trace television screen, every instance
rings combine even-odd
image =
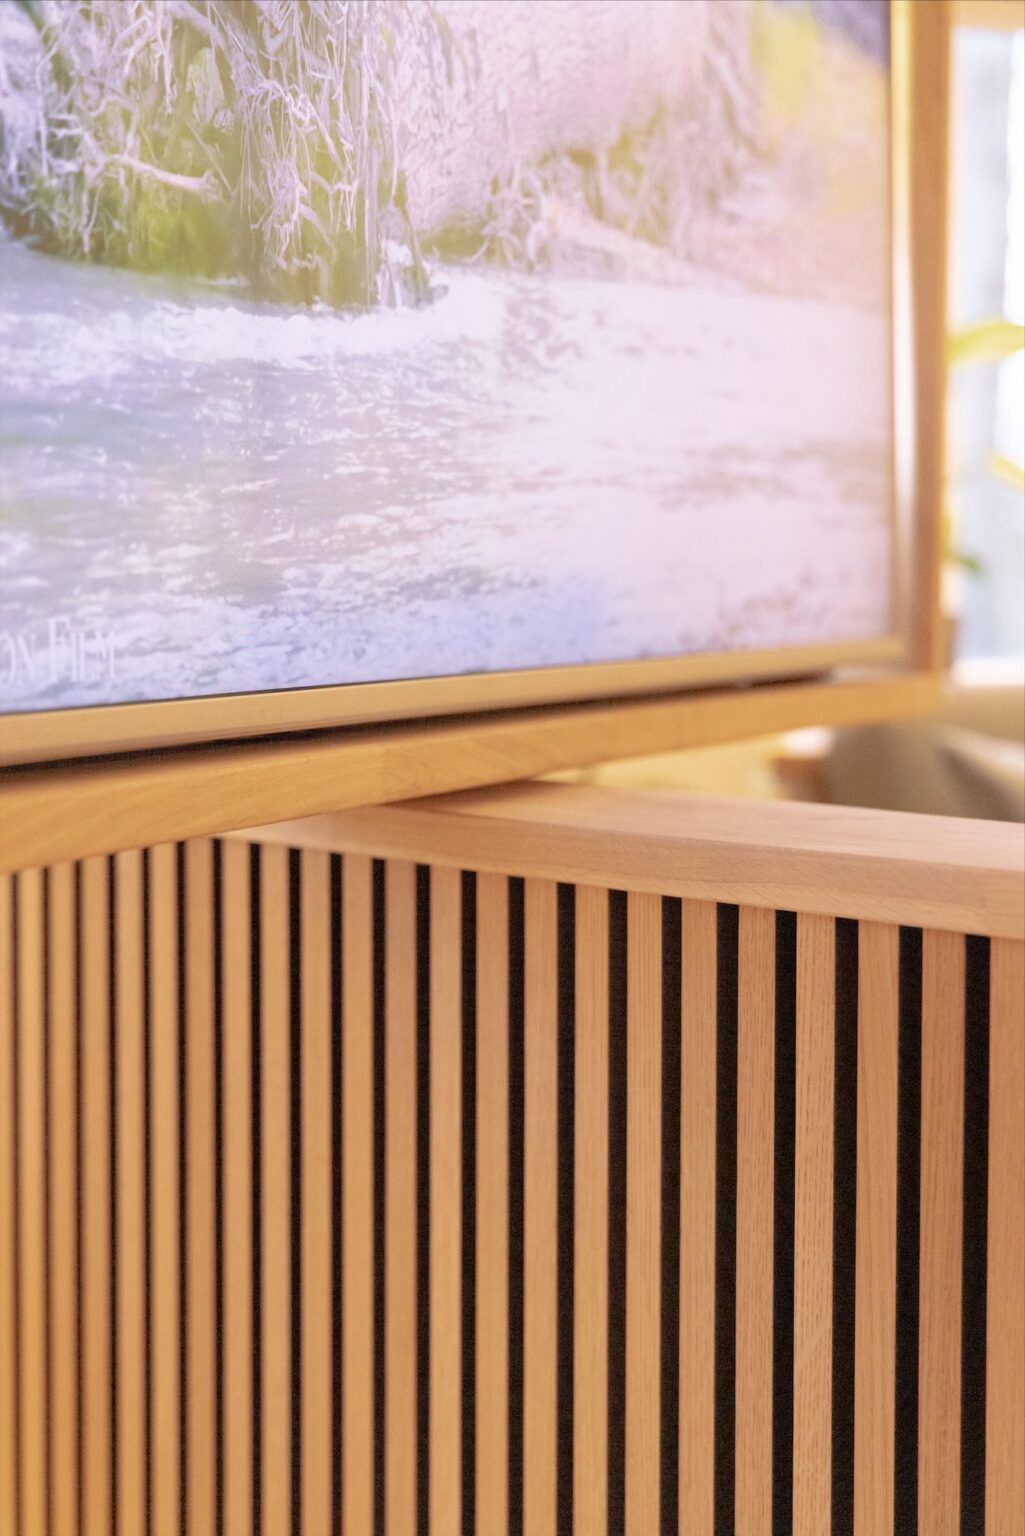
[[[209,701],[197,734],[230,732],[240,698],[304,690],[291,724],[367,717],[365,685],[416,682],[370,714],[439,708],[438,680],[476,678],[460,701],[503,702],[484,675],[521,676],[518,698],[547,697],[543,668],[573,697],[688,679],[695,658],[716,658],[720,676],[893,652],[896,643],[893,472],[890,10],[886,0],[13,0],[0,6],[0,493],[0,688],[8,742],[43,741],[43,716],[66,715],[65,749],[103,741],[101,707]],[[161,732],[158,709],[136,715],[138,739]],[[274,705],[248,717],[274,729]]]

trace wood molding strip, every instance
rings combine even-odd
[[[456,1533],[460,1525],[461,1490],[462,1380],[461,1374],[462,1136],[461,877],[457,869],[432,870],[430,886],[430,1421],[430,1529]]]
[[[845,725],[929,713],[939,702],[939,678],[925,673],[829,683],[810,682],[701,692],[665,698],[532,710],[423,725],[351,730],[254,744],[248,742],[0,771],[0,871],[13,870],[177,839],[211,835],[291,817],[319,815],[353,805],[369,805],[514,780],[605,760],[740,739],[811,725]]]
[[[388,806],[372,807],[253,829],[246,839],[365,852],[473,869],[657,894],[1014,938],[1025,938],[1025,825],[787,802],[728,799],[697,794],[537,782]]]
[[[375,1487],[375,1424],[374,1329],[369,1325],[374,1313],[375,1214],[374,1209],[374,1091],[373,918],[372,867],[370,859],[355,854],[342,860],[342,934],[334,941],[342,945],[342,1249],[343,1253],[341,1370],[342,1392],[342,1512],[345,1531],[374,1530]]]
[[[523,1528],[534,1536],[555,1536],[557,1509],[556,1460],[557,1415],[557,1202],[558,1189],[557,888],[553,881],[527,880],[524,893],[524,1205]]]
[[[250,1531],[253,1519],[253,1370],[252,1093],[252,1017],[251,848],[227,842],[222,845],[222,895],[220,917],[223,932],[222,971],[223,1007],[221,1064],[223,1188],[222,1291],[223,1297],[223,1518],[225,1531]]]
[[[965,1031],[965,941],[963,936],[924,930],[922,952],[921,1153],[919,1399],[919,1448],[918,1461],[919,1529],[933,1536],[960,1536],[962,1258]]]
[[[857,1085],[857,1162],[855,1296],[855,1451],[854,1536],[893,1536],[894,1504],[897,1157],[899,989],[899,929],[886,925],[862,923],[859,930]]]
[[[658,1528],[660,1516],[661,1411],[662,983],[662,899],[656,895],[631,893],[627,902],[628,1026],[627,1079],[627,1270],[625,1516],[625,1536],[645,1536]]]
[[[508,1536],[509,1251],[509,918],[508,879],[497,875],[482,875],[477,880],[476,1219],[476,1504],[478,1536]]]
[[[832,1469],[833,1182],[834,1152],[835,998],[835,923],[831,918],[800,913],[797,920],[797,980],[794,1253],[793,1495],[793,1536],[819,1536],[831,1527]]]
[[[991,946],[990,1001],[989,1179],[987,1247],[988,1267],[986,1387],[986,1536],[1021,1536],[1025,1530],[1025,1252],[1025,1020],[1022,1013],[1025,994],[1025,944],[996,939]]]
[[[261,980],[260,1056],[261,1220],[261,1509],[265,1533],[290,1530],[292,1502],[292,1435],[291,1186],[292,1143],[290,1093],[291,1071],[289,853],[280,847],[260,850],[260,958]]]
[[[684,900],[682,911],[680,1282],[679,1373],[679,1518],[681,1529],[699,1536],[714,1536],[716,1158],[717,1048],[717,916],[715,903]]]
[[[418,1302],[417,1267],[417,902],[415,865],[402,861],[389,861],[385,867],[385,1088],[388,1111],[385,1118],[385,1448],[385,1500],[389,1536],[415,1536],[417,1520],[417,1324]]]
[[[53,1536],[76,1536],[78,1525],[78,1135],[77,926],[76,869],[65,863],[49,871],[49,930],[48,937],[50,1005],[48,1049],[48,1130],[50,1419],[49,1458],[50,1529]],[[0,1088],[0,1118],[4,1115],[3,1094]],[[0,975],[4,970],[4,957],[0,953]],[[0,1502],[0,1530],[4,1523]],[[5,1474],[0,1463],[0,1483]]]
[[[776,915],[769,910],[741,907],[739,915],[737,1142],[736,1332],[736,1529],[750,1536],[770,1536],[772,1504],[774,1187]]]
[[[575,1146],[588,1148],[588,1157],[578,1157],[574,1175],[574,1474],[573,1504],[575,1536],[591,1536],[604,1528],[608,1506],[608,1420],[609,1036],[609,925],[608,892],[594,887],[580,887],[576,892]]]

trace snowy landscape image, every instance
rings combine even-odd
[[[10,712],[871,639],[891,633],[890,38],[887,0],[3,0],[0,4],[0,708]]]

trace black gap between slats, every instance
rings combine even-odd
[[[681,984],[682,902],[677,898],[662,899],[662,1022],[663,1032],[661,1304],[661,1426],[660,1489],[661,1536],[678,1536],[679,1322],[681,1067]]]
[[[332,1531],[340,1532],[342,1513],[342,1321],[341,1317],[343,1242],[341,1211],[342,1191],[342,1094],[343,1090],[342,977],[342,859],[333,853],[330,857],[330,915],[329,940],[331,948],[330,966],[331,1028],[331,1146],[332,1266],[331,1283],[332,1339]]]
[[[462,1141],[461,1172],[462,1207],[461,1238],[462,1313],[461,1318],[462,1356],[462,1412],[461,1435],[462,1523],[464,1536],[473,1536],[476,1528],[476,1230],[476,1047],[477,1023],[476,972],[476,875],[464,871],[461,880]]]
[[[13,1211],[15,1242],[15,1252],[13,1256],[13,1283],[16,1338],[21,1334],[21,1268],[17,1251],[18,1234],[21,1230],[20,1168],[21,1152],[20,1048],[21,1042],[20,998],[21,994],[20,905],[22,895],[21,880],[16,874],[12,880],[11,921],[12,962],[11,987],[11,1012],[13,1027],[12,1053],[14,1142],[12,1175],[13,1181]],[[22,1521],[23,1489],[23,1450],[19,1414],[15,1413],[15,1518],[20,1531]],[[21,1401],[20,1350],[16,1350],[13,1365],[15,1404]]]
[[[966,945],[964,1157],[963,1170],[962,1354],[961,1367],[961,1536],[982,1536],[985,1522],[985,1439],[988,1200],[989,1040],[990,944],[987,938],[967,936]]]
[[[524,881],[514,876],[508,882],[508,964],[509,1064],[509,1174],[508,1375],[508,1520],[510,1536],[523,1536],[523,1328],[524,1310],[523,1273],[524,1251]]]
[[[901,928],[899,948],[898,1099],[896,1304],[894,1529],[902,1536],[918,1536],[918,1433],[920,1198],[922,935],[919,929]]]
[[[117,1185],[118,1127],[117,1102],[117,1045],[118,1023],[117,992],[117,871],[115,858],[111,855],[107,860],[108,929],[107,935],[108,957],[107,993],[108,997],[108,1075],[109,1163],[108,1169],[109,1231],[109,1306],[110,1328],[109,1355],[110,1383],[110,1457],[111,1521],[114,1532],[119,1530],[119,1493],[117,1472],[119,1451],[118,1428],[119,1343],[117,1297],[118,1289],[118,1239],[119,1233]]]
[[[178,843],[176,847],[177,909],[178,1059],[178,1160],[179,1262],[178,1285],[179,1313],[179,1501],[180,1536],[188,1536],[188,1447],[187,1432],[188,1352],[186,1347],[188,1315],[187,1278],[188,1239],[186,1218],[188,1166],[186,1151],[187,1106],[186,1101],[187,1061],[186,1012],[187,985],[185,936],[187,899],[184,843]]]
[[[430,1180],[430,874],[428,866],[418,865],[416,870],[417,992],[417,1282],[418,1304],[417,1337],[417,1523],[419,1536],[429,1536],[429,1335],[430,1279],[429,1248]]]
[[[626,1247],[627,1070],[627,961],[628,941],[626,892],[612,891],[609,896],[609,1087],[608,1268],[608,1376],[607,1401],[608,1423],[608,1536],[624,1536],[625,1518],[625,1377],[627,1252]]]
[[[839,918],[835,926],[834,1174],[833,1200],[832,1419],[832,1536],[854,1536],[854,1397],[857,1111],[858,922]]]
[[[51,1143],[51,1098],[50,1094],[52,1034],[51,945],[51,898],[49,869],[44,869],[42,879],[42,935],[43,993],[43,1131],[44,1143],[43,1164],[44,1216],[44,1284],[47,1301],[44,1323],[45,1379],[48,1384],[52,1379],[53,1360],[50,1297],[52,1256],[50,1237]],[[45,1395],[44,1433],[48,1445],[51,1437],[51,1404],[49,1389]],[[51,1491],[48,1477],[46,1493],[46,1518],[49,1523]]]
[[[558,1053],[557,1126],[558,1161],[557,1274],[557,1529],[561,1536],[572,1536],[573,1527],[574,1243],[575,994],[575,887],[562,883],[558,887],[557,1002]]]
[[[302,1427],[302,1249],[301,1236],[302,1191],[301,1074],[302,1059],[301,936],[302,928],[301,855],[298,850],[289,849],[290,1078],[291,1208],[290,1238],[291,1250],[291,1502],[292,1536],[302,1536],[302,1487],[301,1464]]]
[[[796,913],[781,911],[776,914],[775,953],[774,1247],[773,1262],[773,1425],[772,1536],[791,1536],[793,1501],[793,1355],[796,1042]]]
[[[262,1013],[261,900],[261,846],[255,843],[250,846],[250,916],[251,1088],[251,1127],[252,1333],[253,1367],[252,1390],[252,1480],[253,1536],[258,1536],[262,1528],[261,1502],[262,1422],[262,1122],[261,1114],[262,1074]]]
[[[83,1295],[82,1257],[83,1244],[82,1178],[83,1158],[82,1038],[83,951],[82,934],[82,865],[76,861],[74,868],[74,933],[75,955],[74,967],[76,1052],[75,1114],[76,1208],[75,1250],[76,1254],[76,1484],[76,1518],[78,1531],[83,1530],[83,1450],[81,1430],[84,1406],[82,1341]]]
[[[385,1456],[385,1276],[387,1263],[385,1205],[386,1093],[385,1054],[385,987],[386,965],[385,869],[383,861],[375,859],[372,864],[372,936],[373,1062],[373,1202],[374,1215],[373,1319],[374,1357],[374,1514],[375,1536],[384,1536],[386,1517]]]
[[[144,1169],[143,1190],[144,1276],[144,1364],[146,1389],[144,1407],[145,1505],[144,1512],[146,1536],[152,1530],[152,1466],[153,1462],[152,1397],[149,1387],[152,1377],[152,1236],[151,1049],[152,988],[150,958],[151,939],[150,852],[145,849],[142,855],[142,970],[143,1044],[143,1147]]]
[[[223,1003],[224,999],[223,896],[223,844],[218,840],[213,843],[213,945],[214,1063],[215,1285],[215,1519],[218,1536],[224,1536],[224,1257],[223,1232],[224,1190],[223,1157]]]
[[[739,944],[739,909],[734,905],[718,904],[717,911],[716,1009],[717,1017],[716,1084],[716,1157],[715,1161],[716,1215],[714,1478],[715,1529],[718,1536],[734,1536],[736,1259],[738,980]]]

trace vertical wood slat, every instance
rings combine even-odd
[[[961,1343],[965,1009],[965,940],[961,934],[924,930],[922,956],[921,1163],[918,1494],[920,1530],[932,1536],[955,1536],[960,1528]]]
[[[81,1226],[81,1402],[82,1530],[92,1536],[108,1536],[111,1530],[111,1429],[112,1411],[110,1357],[111,1279],[110,1272],[110,1002],[108,860],[96,856],[81,864],[81,906],[80,927],[82,948],[80,1174]]]
[[[330,1344],[332,1336],[332,1135],[331,1096],[332,1074],[330,856],[318,850],[305,850],[300,854],[301,1112],[301,1507],[305,1530],[330,1532],[332,1515],[333,1447],[333,1374]]]
[[[417,1517],[417,1002],[417,925],[415,864],[391,860],[385,866],[385,1074],[387,1113],[385,1119],[385,1503],[389,1536],[415,1536]]]
[[[187,1525],[190,1536],[213,1536],[216,1512],[216,1210],[215,1107],[216,1081],[214,1009],[214,899],[213,842],[198,838],[185,844],[185,964],[186,1100],[184,1117],[186,1154],[185,1214],[186,1226],[186,1490]]]
[[[892,1536],[894,1512],[897,1148],[899,988],[899,928],[865,921],[859,925],[855,1309],[854,1447],[854,1536]]]
[[[8,1363],[0,1373],[0,1530],[16,1531],[16,1493],[18,1470],[16,1375],[17,1326],[15,1270],[17,1253],[15,1180],[16,1176],[16,1078],[13,915],[14,876],[4,875],[0,877],[0,1255],[6,1256],[0,1260],[0,1359]]]
[[[627,1271],[625,1521],[627,1536],[646,1536],[658,1528],[660,1507],[661,1235],[662,981],[662,901],[658,895],[629,893],[627,909],[628,949],[627,1157]]]
[[[373,1062],[374,1058],[372,869],[369,857],[346,854],[343,861],[342,928],[342,1254],[342,1480],[343,1530],[372,1532],[374,1525],[374,1340],[372,1322],[374,1307],[374,1178]]]
[[[77,963],[75,867],[64,863],[49,870],[50,1019],[48,1061],[49,1152],[48,1157],[49,1255],[50,1432],[49,1457],[50,1525],[52,1536],[74,1536],[78,1526],[78,1311],[77,1306],[78,1226],[77,1151],[78,1118]],[[0,975],[4,974],[3,957],[0,953]],[[4,1524],[0,1505],[0,1530]],[[4,1113],[0,1094],[0,1118]]]
[[[716,986],[717,966],[717,916],[715,903],[683,900],[682,908],[680,1291],[679,1384],[679,1528],[696,1536],[714,1536],[715,1274],[716,1096],[717,1038]]]
[[[146,1447],[145,1156],[145,1037],[142,854],[133,849],[115,856],[115,973],[116,1193],[117,1250],[116,1271],[117,1365],[116,1417],[117,1513],[120,1531],[144,1530],[147,1488]]]
[[[832,918],[799,913],[797,924],[797,982],[794,1241],[793,1536],[819,1536],[830,1528],[832,1488],[831,1445],[832,1413],[832,1308],[835,1037],[835,923]]]
[[[508,1246],[509,1106],[508,880],[502,875],[482,874],[477,877],[476,1223],[476,1504],[478,1536],[508,1536]]]
[[[151,1488],[152,1536],[180,1536],[180,1419],[179,1120],[178,875],[176,846],[168,844],[151,849],[149,856],[150,1076],[150,1228],[151,1258],[150,1332]]]
[[[431,875],[430,962],[430,1422],[430,1529],[440,1536],[458,1536],[461,1502],[461,1158],[462,1136],[461,1109],[461,877],[458,869],[434,868]]]
[[[263,1536],[275,1536],[290,1529],[292,1478],[291,1445],[291,1204],[289,858],[287,849],[269,846],[261,851],[260,933],[261,999],[261,1512]]]
[[[1025,943],[997,938],[991,942],[989,1147],[986,1422],[986,1536],[1022,1536],[1025,1531],[1025,1241],[1025,1032],[1022,1011],[1025,994]]]
[[[524,1198],[523,1501],[524,1530],[535,1536],[554,1536],[556,1516],[557,1334],[557,1193],[558,1163],[557,1124],[558,1063],[557,1014],[557,888],[554,882],[528,878],[524,888]]]
[[[608,893],[591,887],[579,887],[576,898],[576,978],[574,1138],[577,1151],[574,1176],[574,1524],[575,1536],[590,1536],[603,1530],[607,1511],[608,1250],[609,1070],[609,942]]]
[[[225,1532],[252,1530],[252,1398],[253,1394],[252,1283],[252,1046],[250,849],[241,842],[226,841],[222,846],[221,922],[222,926],[222,1173],[223,1411],[223,1520]]]
[[[735,1525],[746,1536],[767,1536],[771,1528],[772,1492],[774,1177],[775,1005],[775,915],[770,909],[740,908],[738,936],[736,1339]]]
[[[46,1461],[47,1432],[46,1247],[46,1034],[44,958],[44,876],[40,870],[29,870],[18,875],[16,890],[18,934],[17,1000],[18,1028],[17,1075],[18,1109],[18,1229],[17,1252],[19,1297],[18,1370],[20,1513],[22,1536],[44,1536],[48,1525]]]

